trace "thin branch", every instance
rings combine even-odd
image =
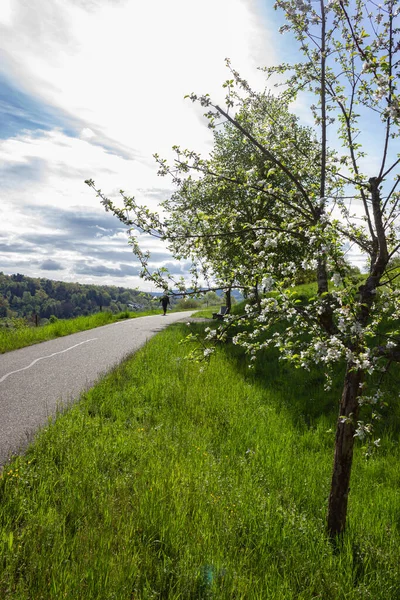
[[[389,96],[387,100],[390,107],[392,101],[393,93],[392,68],[393,42],[393,19],[392,14],[390,11],[389,22]],[[388,152],[390,133],[391,126],[391,122],[390,113],[386,121],[386,129],[384,149],[381,168],[379,173],[378,178],[381,179],[383,174],[386,162]]]
[[[228,115],[226,111],[225,111],[217,105],[212,105],[219,112],[251,141],[261,152],[265,156],[272,162],[282,170],[295,185],[305,200],[312,214],[316,217],[316,212],[315,208],[311,202],[306,191],[302,185],[289,169],[284,165],[271,153],[265,148],[247,131],[234,119]]]
[[[385,281],[381,281],[378,286],[378,287],[382,287],[383,286],[388,285],[391,283],[400,276],[400,272],[394,276],[389,278]]]
[[[397,159],[393,165],[382,175],[381,180],[384,180],[387,176],[400,162],[400,158],[398,159]]]
[[[288,202],[281,196],[276,194],[275,192],[271,192],[260,186],[253,184],[245,184],[235,179],[228,176],[217,173],[205,167],[204,168],[193,165],[188,165],[179,161],[174,161],[179,165],[183,165],[188,166],[189,169],[200,172],[204,174],[213,176],[217,179],[222,179],[231,183],[238,185],[242,185],[246,187],[265,194],[281,202],[286,206],[297,212],[302,215],[305,219],[309,219],[310,215],[306,212],[299,206],[296,204]],[[172,177],[172,172],[169,170],[169,171]]]
[[[386,198],[385,202],[383,206],[382,211],[384,212],[389,201],[396,188],[400,181],[400,175],[399,175],[396,181],[391,190]],[[388,221],[389,220],[395,206],[397,206],[398,202],[396,202],[394,207],[392,209],[391,213],[388,217]]]

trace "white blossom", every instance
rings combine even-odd
[[[331,280],[334,284],[337,287],[341,285],[342,283],[342,279],[339,273],[334,273],[331,279]]]
[[[262,286],[265,292],[267,292],[271,290],[274,284],[274,279],[270,276],[266,276],[262,281]]]

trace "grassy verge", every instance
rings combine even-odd
[[[109,324],[122,319],[133,318],[156,314],[160,314],[160,310],[153,310],[144,312],[132,312],[126,311],[116,314],[109,312],[100,312],[94,315],[78,317],[73,319],[61,320],[38,327],[7,328],[3,327],[0,328],[0,353],[3,353],[44,341]]]
[[[323,533],[332,461],[336,390],[327,396],[319,373],[294,373],[267,354],[261,357],[255,372],[249,372],[239,348],[220,348],[205,369],[184,360],[187,348],[178,343],[188,327],[177,324],[151,340],[145,348],[99,384],[42,432],[27,454],[7,466],[0,481],[0,597],[6,599],[131,600],[166,599],[349,600],[366,598],[384,600],[400,598],[400,497],[398,485],[399,446],[389,435],[382,434],[382,450],[367,462],[356,452],[350,501],[348,530],[341,551],[333,548]],[[190,326],[201,331],[201,323]]]
[[[111,323],[121,319],[132,318],[156,314],[160,314],[160,309],[158,308],[153,310],[141,312],[134,312],[126,311],[116,314],[109,312],[100,312],[94,315],[78,317],[73,319],[57,320],[56,322],[37,327],[26,326],[15,328],[0,327],[0,354],[56,338],[72,334],[77,332],[91,329]],[[208,307],[195,313],[195,316],[199,317],[212,318],[212,314],[219,311],[221,305]],[[307,284],[298,287],[299,294],[305,297],[315,293],[315,284]],[[243,309],[244,302],[232,306],[232,313],[234,314]]]

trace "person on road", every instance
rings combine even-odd
[[[170,303],[169,297],[166,292],[161,298],[160,301],[162,304],[163,312],[163,316],[165,316],[166,315],[167,307]]]

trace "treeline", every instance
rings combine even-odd
[[[146,310],[152,306],[152,296],[147,293],[127,288],[112,286],[103,286],[75,283],[70,283],[40,278],[32,278],[20,274],[6,275],[0,271],[0,318],[4,318],[49,319],[53,316],[62,319],[66,319],[83,315],[84,316],[95,313],[101,310],[108,310],[112,312],[119,312],[127,309],[134,310]]]

